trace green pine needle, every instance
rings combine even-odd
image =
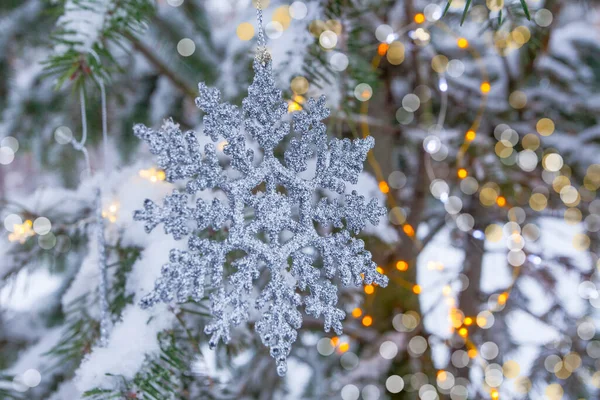
[[[462,26],[465,20],[468,13],[469,7],[471,3],[472,0],[467,0],[462,16],[460,24]]]
[[[448,0],[448,1],[445,8],[444,9],[442,16],[443,18],[446,15],[451,5],[452,0]]]
[[[528,7],[526,1],[527,0],[520,0],[520,2],[523,8],[525,15],[528,20],[531,20],[531,18]]]

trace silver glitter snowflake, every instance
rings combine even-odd
[[[255,76],[241,110],[236,106],[220,102],[220,92],[200,84],[196,105],[204,111],[204,133],[214,141],[226,140],[223,152],[228,158],[231,168],[226,169],[219,163],[214,143],[207,144],[202,154],[194,132],[181,132],[177,124],[168,119],[158,132],[139,124],[134,127],[135,135],[147,142],[170,181],[187,181],[186,192],[175,191],[166,197],[162,207],[146,199],[143,210],[135,211],[134,219],[144,221],[147,232],[163,222],[165,231],[176,239],[189,238],[188,251],[173,249],[152,292],[142,300],[142,307],[149,307],[158,302],[202,300],[205,288],[209,289],[213,319],[203,330],[211,336],[209,344],[214,348],[220,339],[228,343],[231,327],[249,319],[250,301],[255,299],[254,307],[262,313],[254,327],[276,361],[278,374],[283,376],[287,371],[286,360],[302,322],[301,306],[308,315],[324,318],[324,331],[332,330],[341,335],[345,313],[337,307],[337,280],[346,286],[375,283],[385,287],[388,279],[376,271],[376,266],[362,240],[351,237],[363,229],[367,221],[375,225],[386,211],[373,199],[368,202],[355,192],[345,194],[345,182],[356,183],[367,154],[374,144],[373,138],[350,140],[328,139],[322,120],[330,115],[323,97],[308,100],[304,110],[293,113],[291,123],[286,121],[287,105],[275,85],[270,58],[258,56],[254,63]],[[194,194],[205,189],[224,192],[223,201],[216,199],[210,203],[198,198],[192,208]],[[312,179],[300,178],[299,173],[310,174],[308,162],[317,159]],[[282,162],[273,153],[287,143]],[[256,152],[247,146],[250,140],[257,142],[261,150]],[[338,194],[333,202],[325,197],[326,190]]]

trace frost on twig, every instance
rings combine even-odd
[[[369,251],[365,250],[363,241],[352,236],[364,228],[367,221],[375,225],[385,212],[374,199],[369,201],[355,192],[345,194],[345,182],[356,183],[367,154],[374,144],[372,137],[352,141],[327,138],[325,125],[321,121],[329,115],[324,97],[309,100],[304,110],[294,113],[291,123],[283,121],[288,109],[274,83],[270,61],[263,63],[254,61],[255,77],[241,110],[236,106],[220,103],[220,92],[200,84],[196,105],[204,111],[204,133],[214,141],[225,140],[224,154],[229,157],[232,170],[224,170],[220,164],[213,143],[205,146],[202,153],[194,132],[181,133],[179,125],[168,119],[158,132],[139,124],[134,127],[135,135],[147,142],[170,181],[186,181],[186,192],[173,191],[160,206],[147,199],[142,210],[135,212],[134,219],[144,221],[148,233],[159,224],[176,239],[188,237],[188,251],[172,250],[169,264],[165,265],[153,291],[142,300],[142,307],[149,307],[158,302],[201,300],[205,285],[212,288],[210,297],[213,319],[203,330],[211,336],[210,345],[215,347],[219,340],[230,341],[230,329],[249,318],[254,283],[265,269],[270,277],[268,283],[262,288],[253,305],[263,313],[255,328],[276,361],[278,374],[284,375],[287,369],[286,360],[302,322],[301,306],[308,315],[323,319],[325,331],[333,330],[340,335],[345,313],[337,307],[336,278],[344,285],[378,284],[385,287],[388,279],[377,272]],[[191,208],[193,194],[206,189],[223,191],[226,201],[216,199],[209,203],[199,198]],[[275,149],[287,135],[291,135],[282,162],[274,154]],[[313,201],[323,188],[339,194],[339,199]],[[311,179],[298,176],[309,168],[309,160],[316,159],[316,169]],[[221,232],[225,238],[215,239],[200,235],[208,229]],[[256,141],[263,152],[257,154],[247,146],[248,139]],[[234,272],[228,275],[223,271],[227,261]]]

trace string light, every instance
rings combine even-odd
[[[408,263],[405,261],[401,260],[396,263],[396,269],[400,271],[404,271],[408,270]]]
[[[34,236],[35,232],[33,229],[33,223],[31,220],[27,220],[20,224],[13,224],[13,232],[8,235],[8,240],[11,242],[18,242],[22,244],[26,242],[28,238]]]
[[[382,193],[386,194],[390,191],[388,183],[385,181],[380,181],[379,184],[379,188]]]
[[[150,168],[148,169],[143,169],[139,171],[139,176],[152,182],[156,182],[163,181],[166,179],[166,175],[164,170],[154,168]]]
[[[117,201],[113,201],[107,208],[102,210],[102,217],[110,221],[111,223],[115,223],[118,217],[119,204]]]
[[[462,49],[463,49],[467,48],[469,44],[467,39],[462,37],[457,40],[457,46]]]

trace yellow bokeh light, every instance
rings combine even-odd
[[[509,96],[509,105],[515,109],[521,109],[525,107],[527,103],[527,97],[525,93],[521,91],[517,90],[512,92]]]
[[[404,233],[410,237],[414,236],[415,234],[414,228],[409,224],[407,224],[403,226],[403,229]]]
[[[338,350],[340,353],[344,353],[349,350],[350,345],[349,344],[348,342],[343,342],[339,345]]]
[[[532,209],[536,211],[541,211],[545,209],[547,205],[547,198],[544,194],[540,193],[535,193],[530,197],[529,202],[529,204]]]
[[[500,196],[496,199],[496,203],[499,207],[503,207],[505,206],[507,202],[505,197],[501,196]]]
[[[360,318],[358,317],[362,316],[362,309],[357,307],[352,310],[352,316],[355,318]]]
[[[520,366],[517,361],[511,360],[507,360],[503,365],[503,372],[504,376],[510,379],[516,378],[520,373]]]
[[[420,294],[422,290],[420,285],[414,285],[412,289],[413,293],[418,294]]]
[[[523,137],[522,142],[521,142],[524,149],[526,149],[534,151],[538,148],[540,144],[540,140],[538,136],[532,133],[529,133]]]
[[[543,136],[547,136],[551,135],[554,131],[555,129],[555,125],[553,121],[549,118],[541,118],[536,124],[536,129],[539,134]]]
[[[465,140],[469,141],[473,141],[476,137],[476,132],[472,130],[469,130],[465,135]]]
[[[304,94],[308,91],[309,87],[309,83],[307,79],[305,77],[301,76],[297,76],[292,79],[290,86],[293,92],[300,95]]]
[[[425,20],[425,17],[423,13],[417,13],[414,17],[414,21],[418,24],[422,24]]]
[[[482,93],[487,94],[491,90],[491,86],[489,82],[482,82],[480,86],[480,89]]]
[[[500,225],[496,224],[491,224],[486,227],[485,232],[486,240],[487,240],[494,243],[499,241],[502,239],[503,231],[502,233],[502,228]]]
[[[405,56],[405,48],[402,42],[394,41],[388,46],[387,50],[386,57],[389,63],[393,65],[397,65],[401,64],[404,60]]]
[[[486,0],[486,4],[488,8],[490,11],[494,11],[496,12],[502,10],[502,9],[504,6],[504,0]]]
[[[389,193],[390,189],[388,183],[385,181],[380,181],[379,184],[379,188],[381,192],[385,194]]]
[[[498,192],[492,187],[485,187],[480,191],[479,195],[480,201],[482,205],[487,206],[491,206],[495,204],[498,197]]]
[[[463,49],[467,48],[469,44],[467,39],[462,37],[457,40],[457,46],[462,49]]]
[[[463,179],[467,177],[468,175],[467,169],[461,168],[457,171],[457,176],[461,179]]]
[[[398,269],[400,271],[404,271],[408,270],[408,263],[405,261],[401,261],[403,260],[396,262],[396,269]]]
[[[254,27],[251,23],[245,22],[239,24],[236,30],[236,35],[237,33],[238,38],[244,41],[247,41],[253,38],[254,34]]]
[[[365,315],[362,320],[362,324],[367,327],[372,325],[373,321],[372,317],[368,315]]]
[[[364,290],[367,295],[373,294],[375,290],[374,286],[369,284],[364,287]]]
[[[431,63],[432,68],[435,72],[440,73],[440,74],[445,72],[448,66],[449,62],[448,58],[445,56],[440,54],[433,57]]]
[[[272,20],[272,21],[279,22],[282,26],[284,30],[288,28],[290,25],[291,21],[291,17],[289,13],[289,6],[283,6],[277,7],[273,13]]]

